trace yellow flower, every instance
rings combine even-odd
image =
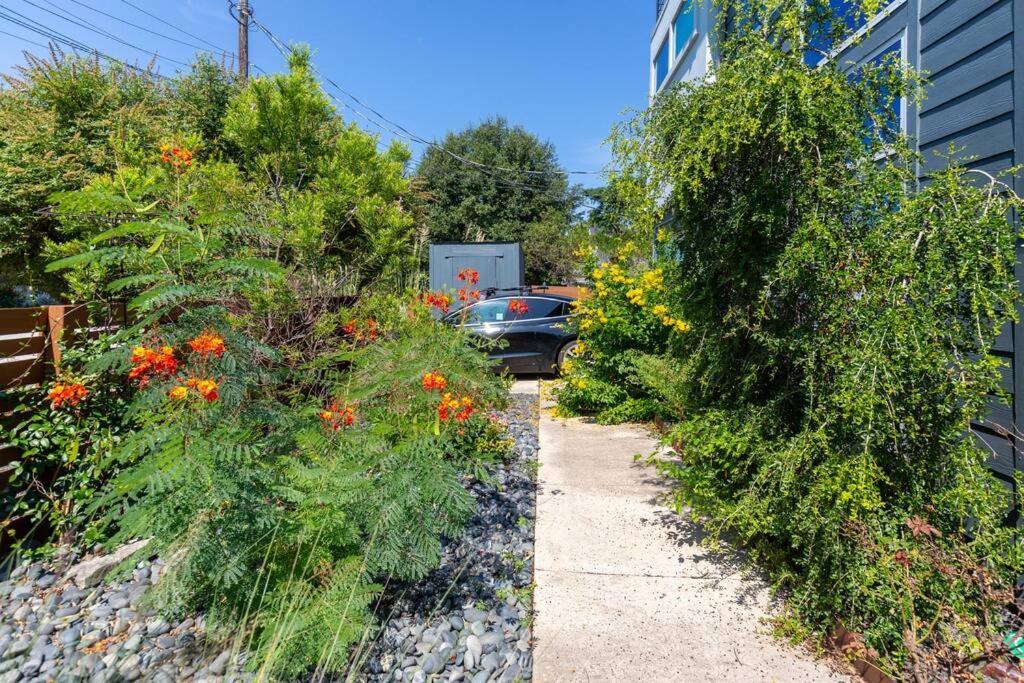
[[[594,269],[592,273],[592,277],[595,281],[595,282],[600,280],[604,277],[605,273],[604,269],[600,267]]]
[[[669,240],[669,236],[667,232],[664,228],[660,228],[657,232],[657,241],[663,243]]]
[[[179,385],[174,387],[168,392],[168,396],[173,400],[179,401],[187,398],[188,390],[186,386]]]
[[[661,319],[664,326],[674,326],[677,321],[671,317],[666,316]]]
[[[646,292],[641,288],[636,288],[628,290],[627,297],[631,303],[640,307],[646,306]]]
[[[683,320],[679,320],[675,322],[676,331],[680,333],[686,333],[691,330],[691,326]]]
[[[665,316],[668,312],[668,308],[665,306],[660,304],[653,307],[651,311],[654,316]]]
[[[642,283],[644,287],[658,291],[663,290],[664,283],[663,270],[659,268],[644,273],[642,277]]]

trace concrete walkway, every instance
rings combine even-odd
[[[763,620],[772,610],[764,583],[742,575],[736,564],[711,554],[700,546],[702,529],[658,504],[664,485],[648,470],[634,464],[633,455],[653,453],[658,443],[637,427],[605,427],[583,421],[552,419],[546,410],[541,415],[535,570],[534,679],[535,683],[592,682],[789,681],[793,682],[850,681],[805,653],[771,639]]]

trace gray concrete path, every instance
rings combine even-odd
[[[700,546],[701,528],[663,508],[658,499],[665,486],[647,469],[634,464],[633,455],[653,453],[658,443],[639,427],[606,427],[579,420],[554,420],[546,409],[541,415],[535,570],[534,683],[597,682],[783,681],[808,682],[851,680],[803,652],[773,640],[763,620],[772,610],[765,584],[742,573],[735,563],[712,554]]]

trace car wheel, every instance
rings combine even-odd
[[[579,345],[578,340],[572,340],[562,347],[558,354],[557,361],[557,368],[560,374],[566,361],[575,357],[578,355],[577,349]]]

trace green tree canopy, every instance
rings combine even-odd
[[[555,252],[528,258],[527,269],[529,279],[539,281],[562,279],[559,270],[550,266],[559,262],[558,253],[564,251],[569,227],[578,199],[557,159],[554,147],[520,126],[510,125],[504,118],[496,117],[457,133],[448,133],[440,147],[427,148],[420,163],[417,178],[426,195],[428,231],[431,241],[531,241],[529,235],[544,236]]]

